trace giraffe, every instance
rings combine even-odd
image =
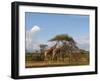
[[[56,60],[58,60],[58,57],[61,58],[65,57],[64,56],[65,49],[63,48],[65,48],[64,45],[61,45],[57,47],[53,50],[53,60],[56,56]]]
[[[53,54],[52,58],[54,59],[55,55],[59,53],[60,53],[60,47],[61,46],[57,47],[53,50]]]
[[[57,42],[55,45],[50,48],[46,50],[45,49],[44,55],[44,59],[47,60],[47,57],[50,56],[52,61],[52,55],[53,57],[52,53],[53,55],[53,50],[56,48],[57,44]]]
[[[57,47],[53,50],[53,60],[56,56],[56,60],[60,58],[60,60],[61,58],[63,62],[65,58],[68,57],[69,59],[69,64],[71,60],[72,52],[74,50],[79,48],[73,47],[70,45],[66,45],[64,42],[63,44]],[[57,59],[57,57],[58,57],[58,58]]]

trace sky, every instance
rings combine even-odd
[[[89,16],[87,15],[78,15],[66,14],[62,14],[40,13],[29,12],[25,12],[25,20],[26,36],[26,49],[30,50],[31,48],[31,52],[34,48],[38,47],[37,48],[39,47],[37,45],[41,43],[47,43],[48,41],[49,40],[55,36],[55,35],[60,34],[67,34],[72,37],[73,37],[76,42],[77,42],[77,46],[78,46],[83,49],[88,50],[89,50]],[[32,33],[29,32],[34,32]]]

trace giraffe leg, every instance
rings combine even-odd
[[[45,52],[44,56],[44,60],[47,60],[47,52]]]
[[[55,56],[55,55],[56,54],[54,50],[52,56],[52,62],[54,60]]]

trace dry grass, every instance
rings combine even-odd
[[[85,65],[89,65],[89,54],[78,54],[80,55],[75,57],[75,55],[71,55],[70,57],[62,58],[64,59],[54,60],[45,60],[47,61],[43,60],[45,61],[41,61],[37,60],[39,61],[33,60],[26,60],[25,65],[26,68],[30,68],[41,67],[50,67],[63,66],[74,66]]]

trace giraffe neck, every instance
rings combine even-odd
[[[57,47],[57,43],[52,47],[51,48],[51,49],[55,49]]]

